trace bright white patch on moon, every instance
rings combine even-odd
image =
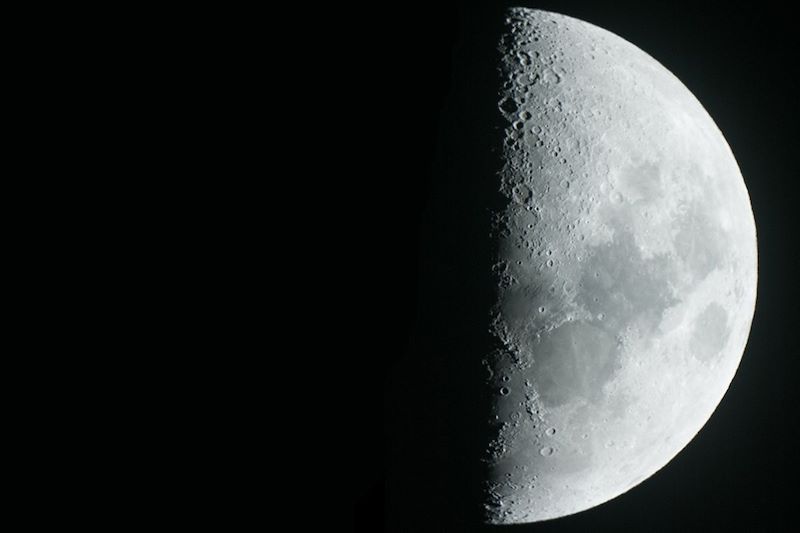
[[[509,11],[507,30],[500,43],[504,83],[497,107],[507,121],[500,185],[509,206],[497,215],[495,226],[501,249],[494,269],[500,290],[491,326],[502,348],[486,361],[491,386],[498,391],[495,407],[497,436],[488,450],[492,474],[488,489],[487,518],[494,523],[532,522],[567,515],[596,506],[629,490],[668,463],[704,425],[727,390],[741,359],[754,313],[757,258],[755,228],[748,194],[734,157],[713,120],[684,85],[650,56],[616,35],[585,22],[549,12],[517,8]]]

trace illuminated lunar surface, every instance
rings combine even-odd
[[[501,348],[486,360],[490,386],[497,390],[493,422],[497,435],[486,454],[492,471],[487,489],[487,522],[516,523],[551,519],[588,509],[624,493],[663,467],[697,434],[722,399],[736,371],[747,340],[755,304],[757,269],[756,233],[748,194],[733,154],[709,114],[680,81],[650,56],[616,35],[577,19],[538,10],[512,9],[499,46],[504,83],[497,107],[507,122],[499,186],[508,199],[507,208],[496,214],[495,228],[500,250],[494,270],[499,288],[491,326]]]

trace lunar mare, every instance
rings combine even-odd
[[[516,523],[551,519],[588,509],[624,493],[663,467],[697,434],[716,408],[734,376],[746,343],[755,306],[757,259],[755,227],[746,187],[730,148],[706,110],[676,77],[636,46],[609,32],[577,19],[542,11],[517,8],[509,10],[506,31],[499,43],[503,84],[497,105],[507,124],[498,186],[508,200],[506,208],[496,213],[494,226],[499,250],[494,270],[499,292],[492,314],[492,331],[501,347],[486,360],[490,386],[497,389],[493,423],[497,432],[487,453],[491,474],[487,490],[487,522]]]

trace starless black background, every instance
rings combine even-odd
[[[359,102],[364,114],[353,180],[369,196],[359,239],[368,244],[369,266],[360,279],[368,296],[359,329],[356,358],[359,415],[354,430],[354,507],[356,531],[709,531],[785,531],[797,524],[795,507],[800,449],[797,408],[800,403],[798,348],[789,340],[800,319],[796,278],[798,270],[797,166],[798,134],[796,18],[775,2],[716,8],[692,2],[648,3],[557,1],[551,2],[448,2],[376,5],[358,15],[354,37],[364,57],[357,57],[366,84]],[[415,466],[422,473],[418,487],[420,505],[392,502],[395,492],[388,470],[416,465],[398,463],[392,418],[399,409],[393,385],[404,368],[427,368],[431,355],[418,348],[426,335],[425,264],[430,253],[420,237],[430,230],[430,206],[444,168],[459,156],[458,147],[442,150],[459,119],[452,117],[457,84],[463,82],[458,69],[474,49],[476,28],[497,18],[507,4],[541,8],[585,20],[617,34],[647,52],[680,79],[707,109],[731,146],[748,187],[757,226],[759,254],[758,300],[748,345],[730,389],[705,427],[668,465],[631,491],[591,510],[552,521],[501,528],[474,524],[471,519],[451,520],[461,509],[460,493],[446,491],[425,468],[437,468],[436,462]],[[427,422],[403,426],[402,431],[438,434]],[[448,443],[433,437],[431,448]]]

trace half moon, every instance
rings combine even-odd
[[[492,330],[501,348],[486,359],[490,386],[497,390],[493,424],[497,434],[486,454],[492,473],[487,486],[487,522],[518,523],[550,519],[583,511],[628,491],[667,464],[701,429],[725,394],[741,360],[754,312],[757,275],[756,232],[747,190],[732,152],[715,123],[690,91],[657,61],[624,39],[589,23],[545,11],[517,8],[510,10],[500,47],[503,84],[497,107],[507,123],[498,186],[508,199],[507,207],[496,214],[495,230],[500,249],[494,268],[499,293],[492,314]]]

